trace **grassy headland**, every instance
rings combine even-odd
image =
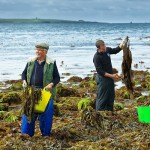
[[[72,23],[85,22],[89,22],[91,21],[77,20],[79,21],[71,20],[67,20],[53,19],[41,19],[37,18],[31,19],[4,19],[0,18],[0,23],[63,23],[61,22],[68,23]]]

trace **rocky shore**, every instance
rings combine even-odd
[[[23,94],[22,84],[21,80],[11,80],[4,82],[0,82],[0,149],[11,150],[22,150],[22,148],[27,149],[35,150],[36,149],[46,150],[51,149],[71,149],[69,150],[80,149],[84,150],[91,149],[104,149],[114,150],[112,149],[129,150],[134,149],[141,150],[145,150],[150,148],[150,130],[149,132],[150,124],[148,123],[144,123],[139,121],[137,110],[137,107],[142,106],[150,106],[150,73],[147,71],[140,71],[134,70],[134,95],[131,95],[127,90],[125,86],[123,86],[119,89],[116,89],[116,97],[114,107],[114,113],[108,111],[104,111],[96,112],[95,110],[96,88],[95,75],[83,78],[75,76],[71,77],[64,83],[59,83],[57,87],[57,96],[55,100],[55,116],[54,114],[52,133],[50,137],[42,137],[39,129],[39,125],[37,120],[35,134],[32,138],[26,135],[20,134],[21,120],[20,112],[22,100],[22,92]]]

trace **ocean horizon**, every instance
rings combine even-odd
[[[147,23],[149,24],[150,22],[135,22],[131,20],[130,22],[106,22],[87,20],[81,20],[83,19],[75,20],[70,20],[58,19],[42,18],[34,17],[36,18],[0,18],[0,23],[79,23],[77,22],[81,23],[79,22],[86,23],[104,23],[108,24],[106,23],[110,24],[113,23],[113,24],[117,23],[115,24],[133,24],[131,23],[135,24],[139,24],[139,23],[143,24],[147,24]]]

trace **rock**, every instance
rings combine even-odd
[[[74,76],[70,78],[66,81],[71,82],[81,82],[82,80],[82,78],[77,76]]]
[[[86,77],[82,80],[85,81],[90,81],[92,79],[90,77]]]
[[[0,99],[3,97],[4,93],[0,93]]]
[[[74,96],[78,94],[76,90],[72,88],[66,87],[63,85],[62,84],[58,84],[57,89],[57,94],[59,97],[63,97]]]
[[[0,103],[0,111],[8,111],[8,103]]]
[[[60,111],[60,107],[58,103],[54,103],[54,115],[56,116],[60,116],[61,115]]]
[[[143,37],[146,38],[150,38],[150,36],[145,36],[147,37]]]
[[[4,94],[2,98],[1,97],[0,102],[4,103],[8,103],[9,105],[13,103],[16,103],[14,104],[21,102],[21,100],[19,94],[16,92],[9,92],[5,94]]]
[[[123,95],[123,98],[126,99],[130,99],[130,94],[127,90]]]
[[[114,109],[115,111],[122,110],[124,109],[124,105],[121,103],[114,103]]]
[[[0,119],[2,119],[6,122],[15,122],[18,118],[16,115],[11,112],[1,111],[0,112]]]
[[[23,89],[22,84],[22,80],[21,82],[20,80],[15,82],[8,88],[11,90],[16,90],[14,91],[18,90],[22,90]]]
[[[70,73],[62,73],[62,75],[66,76],[70,76],[72,74]]]
[[[4,83],[9,84],[21,83],[23,81],[21,80],[8,80]]]
[[[116,38],[113,40],[122,40],[122,38]]]
[[[96,89],[96,81],[89,81],[83,80],[85,81],[80,82],[79,86],[84,88],[84,87],[88,88],[87,87],[91,89]]]

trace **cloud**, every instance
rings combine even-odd
[[[133,20],[138,22],[139,21],[143,21],[143,22],[148,19],[150,19],[150,11],[149,13],[150,4],[149,0],[142,0],[144,1],[138,0],[90,0],[62,0],[64,1],[58,0],[51,0],[47,1],[39,0],[27,0],[23,1],[17,0],[1,0],[0,3],[0,18],[15,18],[19,17],[24,18],[32,18],[36,17],[43,18],[61,19],[74,20],[79,20],[79,19],[95,21],[110,22],[127,22]]]

